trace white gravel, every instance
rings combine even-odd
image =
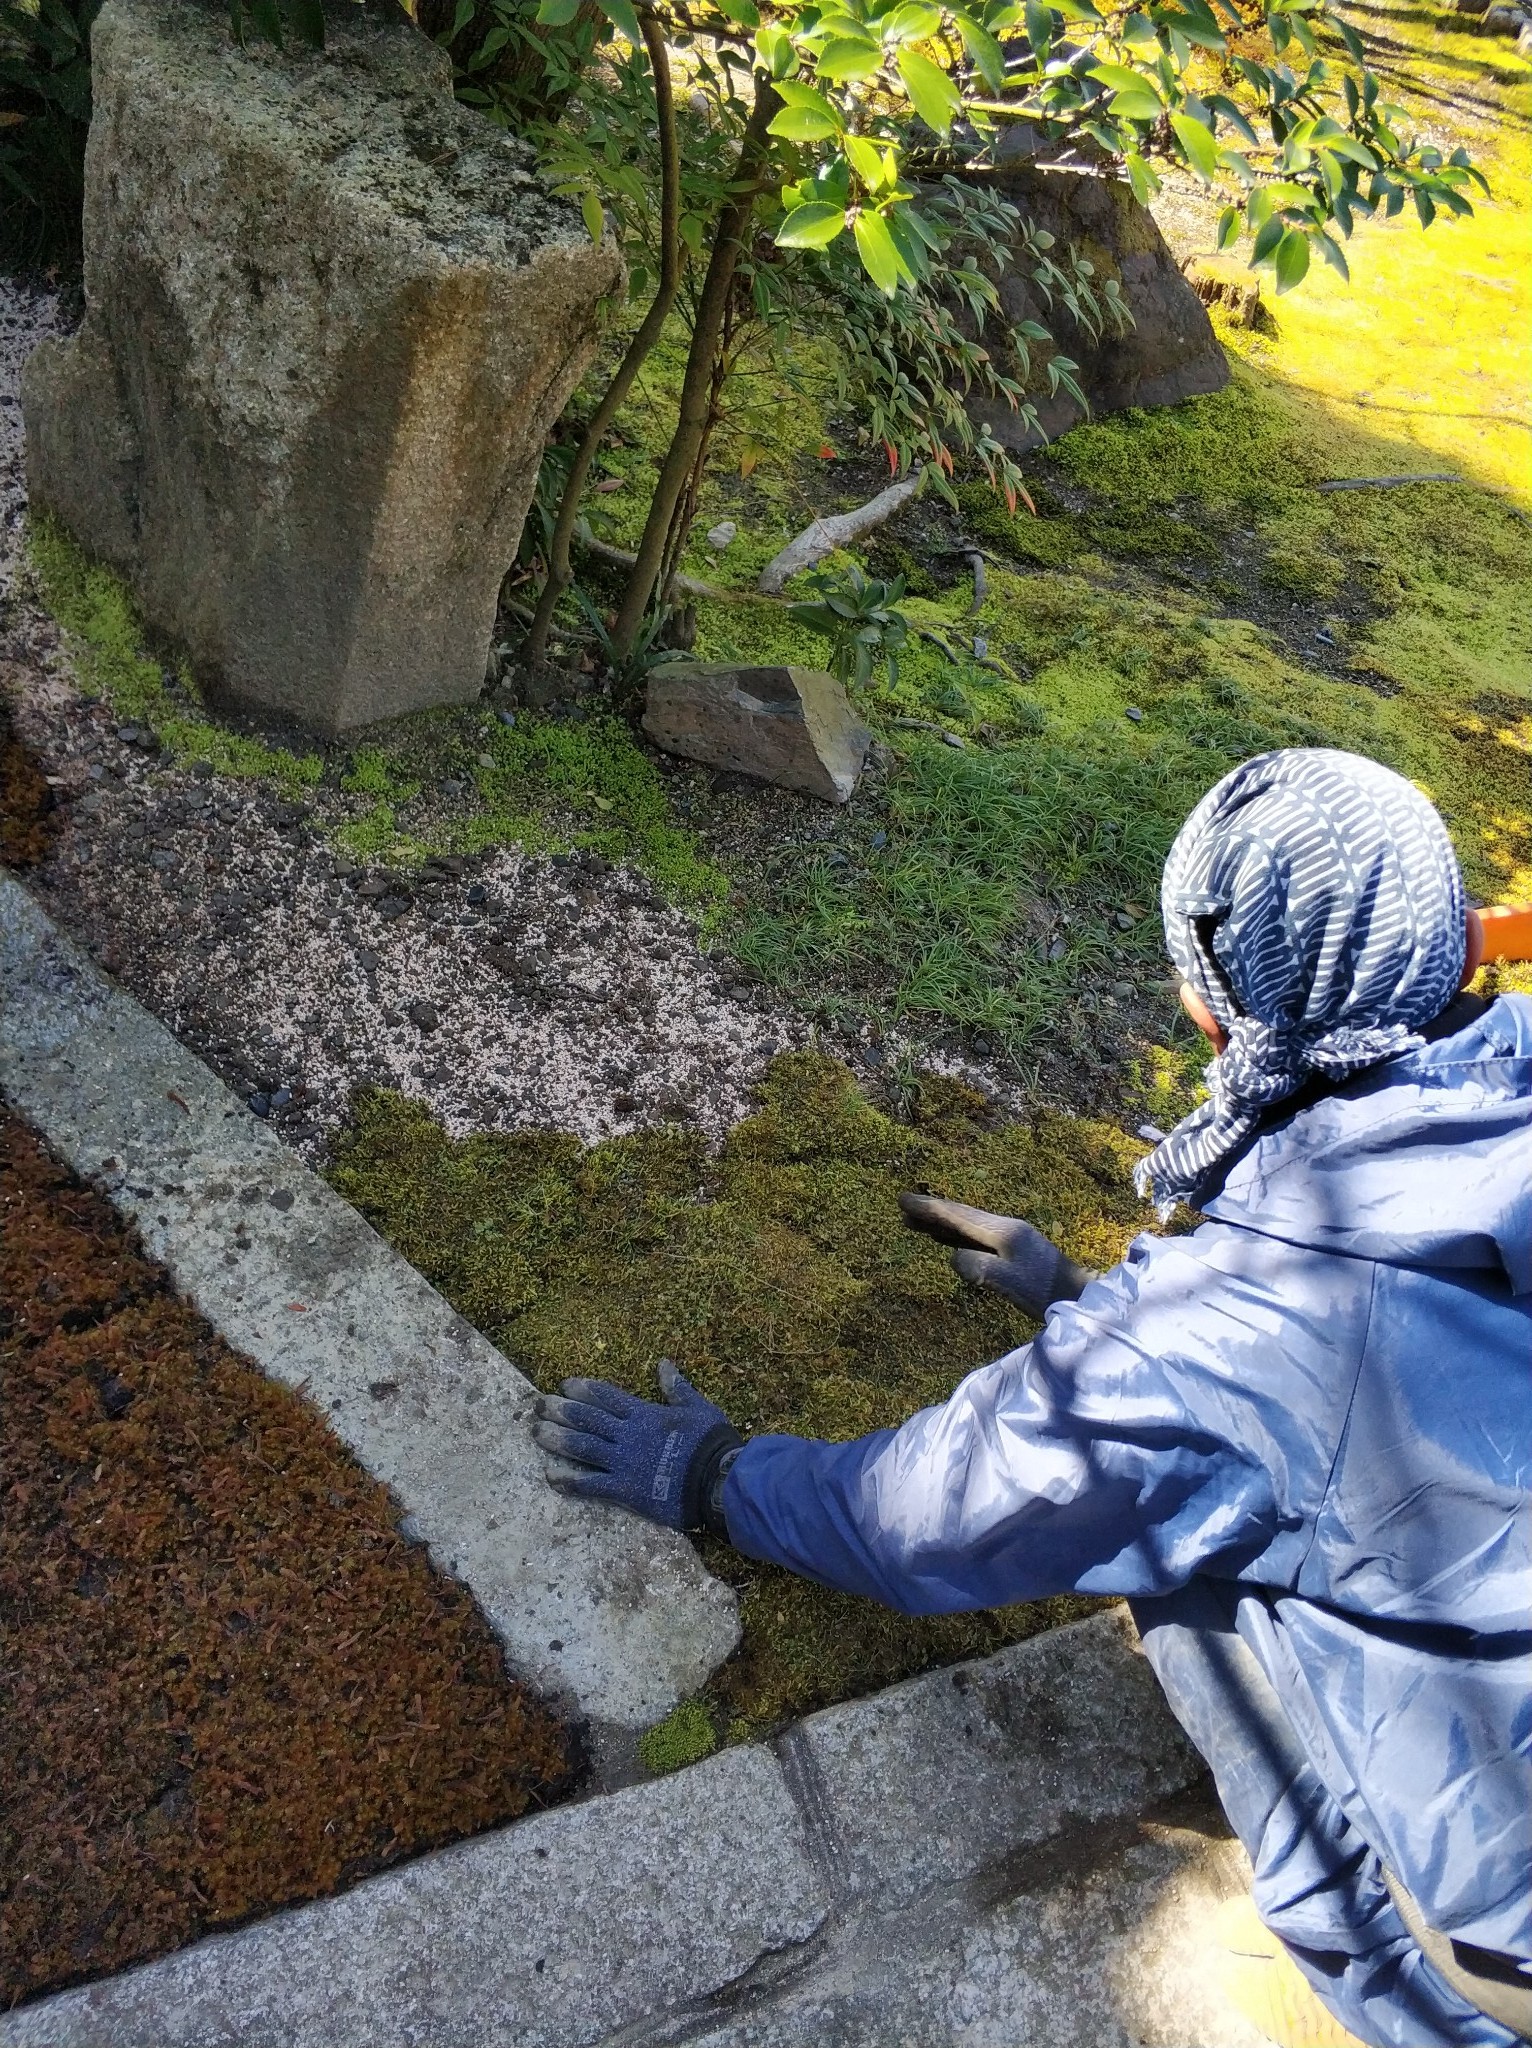
[[[303,813],[268,786],[197,780],[120,739],[110,709],[82,698],[54,629],[29,592],[21,558],[26,497],[18,384],[25,355],[63,325],[57,299],[0,280],[0,584],[7,598],[0,676],[18,731],[57,783],[62,823],[54,851],[27,883],[100,960],[259,1108],[278,1098],[271,1120],[307,1153],[321,1152],[360,1083],[395,1086],[426,1103],[454,1133],[553,1126],[591,1142],[662,1120],[686,1119],[718,1138],[751,1107],[751,1090],[777,1051],[808,1041],[806,1021],[702,951],[693,919],[657,901],[644,878],[581,856],[567,863],[507,851],[429,871],[402,892],[328,851],[321,830],[355,808],[350,799],[322,792]]]

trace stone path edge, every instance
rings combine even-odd
[[[203,1941],[156,1962],[0,2016],[0,2048],[486,2048],[571,2048],[716,2037],[718,2025],[811,1987],[832,1943],[861,1939],[888,1916],[953,1900],[966,1919],[973,1894],[1036,1851],[1124,1822],[1197,1782],[1202,1768],[1165,1710],[1125,1610],[1116,1608],[977,1662],[934,1672],[796,1724],[775,1744],[734,1748],[671,1776],[522,1821],[367,1880],[351,1891]]]
[[[592,1722],[594,1736],[648,1726],[704,1683],[739,1639],[735,1595],[706,1572],[689,1542],[636,1519],[591,1509],[550,1491],[530,1435],[531,1383],[211,1074],[171,1033],[89,961],[10,874],[0,869],[0,1091],[76,1172],[101,1187],[218,1332],[273,1378],[307,1394],[345,1443],[402,1504],[406,1532],[427,1543],[438,1565],[468,1585],[502,1639],[515,1672]]]

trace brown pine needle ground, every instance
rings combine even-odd
[[[177,1299],[102,1198],[71,1177],[24,1126],[0,1110],[0,1633],[7,1643],[0,1713],[0,2006],[167,1951],[206,1930],[341,1887],[383,1864],[507,1820],[559,1794],[572,1777],[571,1735],[505,1671],[497,1643],[468,1595],[397,1534],[395,1506],[300,1397],[265,1380]]]

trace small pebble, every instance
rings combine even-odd
[[[508,728],[514,728],[517,721],[517,715],[513,709],[501,709],[497,714],[500,723]]]
[[[963,750],[966,744],[962,736],[952,732],[943,732],[941,736],[943,743],[953,748]]]
[[[264,1092],[251,1093],[248,1099],[248,1106],[254,1115],[263,1119],[269,1117],[271,1110],[271,1100]]]
[[[293,1092],[284,1087],[276,1090],[269,1096],[269,1106],[271,1111],[275,1113],[287,1108],[293,1100]]]
[[[424,1031],[436,1030],[441,1020],[436,1006],[428,1001],[420,1000],[408,1006],[406,1015],[418,1028]]]
[[[1136,706],[1128,706],[1125,711],[1125,716],[1134,723],[1142,722],[1145,715],[1142,709]]]
[[[972,1042],[972,1049],[977,1057],[989,1057],[993,1051],[993,1047],[990,1041],[983,1037],[976,1037]]]
[[[1326,629],[1315,629],[1313,638],[1317,641],[1332,647],[1337,644],[1334,635]]]
[[[732,521],[723,521],[708,530],[706,537],[709,548],[715,551],[721,551],[729,546],[737,536],[737,524]]]
[[[477,905],[487,901],[489,894],[488,888],[483,883],[473,883],[466,892],[466,899],[468,903]]]

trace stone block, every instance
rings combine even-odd
[[[869,751],[870,735],[855,716],[842,686],[828,672],[789,666],[776,667],[670,662],[655,669],[649,679],[644,731],[663,750],[718,768],[735,771],[839,804],[852,795]]]
[[[92,30],[94,111],[87,152],[84,224],[86,318],[79,336],[39,347],[23,379],[30,499],[132,582],[149,625],[186,650],[210,694],[330,733],[422,707],[471,700],[481,689],[501,578],[515,551],[547,431],[595,347],[599,301],[619,283],[620,261],[610,240],[593,246],[576,209],[539,183],[531,148],[453,101],[449,61],[390,0],[328,5],[325,51],[235,42],[226,6],[187,0],[108,0]]]
[[[988,1659],[957,1665],[811,1717],[790,1734],[783,1757],[805,1777],[850,1890],[889,1908],[940,1886],[958,1884],[1074,1825],[1128,1814],[1194,1783],[1203,1767],[1169,1712],[1125,1608],[1035,1638]]]
[[[154,1019],[62,937],[19,885],[0,874],[0,1090],[75,1170],[98,1182],[220,1334],[275,1380],[306,1392],[338,1435],[407,1510],[406,1531],[428,1544],[436,1564],[468,1585],[504,1642],[511,1667],[542,1690],[611,1729],[635,1731],[699,1688],[738,1641],[735,1595],[707,1574],[692,1544],[639,1518],[554,1493],[531,1435],[532,1384]]]
[[[0,2048],[329,2048],[577,2048],[716,1993],[766,1959],[809,1941],[828,1909],[776,1760],[765,1749],[741,1747],[663,1780],[520,1823],[372,1878],[348,1893],[197,1944],[160,1961],[0,2017]]]

